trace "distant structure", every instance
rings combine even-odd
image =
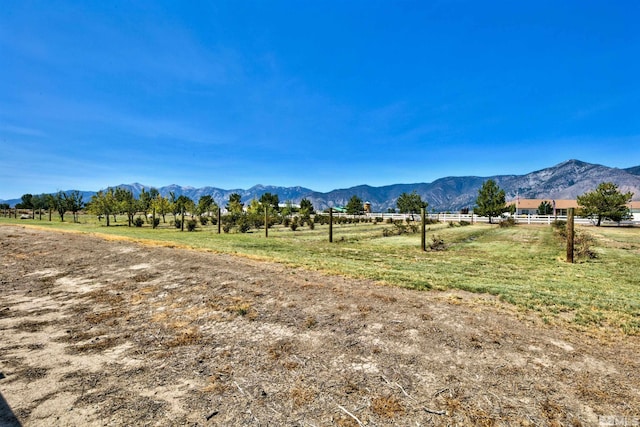
[[[369,202],[365,202],[364,205],[364,211],[366,214],[370,214],[371,212],[371,203]]]

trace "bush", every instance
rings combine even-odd
[[[511,217],[509,217],[507,218],[502,220],[499,224],[499,225],[501,228],[505,228],[512,227],[516,225],[515,219]]]
[[[158,227],[160,223],[160,218],[154,218],[153,221],[153,227],[154,229]]]
[[[204,216],[202,216],[199,218],[202,226],[206,226],[208,224],[209,220],[209,218]]]
[[[555,220],[555,221],[551,223],[554,233],[557,237],[563,240],[566,239],[567,235],[566,221],[559,220]]]
[[[251,225],[249,219],[245,216],[241,216],[236,223],[238,231],[242,233],[246,233],[251,229]]]
[[[224,223],[222,226],[223,232],[225,233],[229,233],[232,227],[233,226],[229,223]]]
[[[315,225],[314,221],[310,220],[309,219],[308,224],[309,228],[314,231]]]
[[[469,221],[461,220],[459,223],[460,226],[468,226],[472,224]]]
[[[195,231],[197,225],[197,221],[195,219],[191,219],[186,222],[187,228],[188,231],[190,232]]]
[[[142,227],[144,223],[144,221],[139,215],[138,217],[134,219],[133,224],[134,222],[135,227]]]
[[[286,217],[284,218],[282,223],[284,227],[289,227],[291,223],[291,219],[288,217]]]
[[[583,232],[575,233],[574,240],[574,254],[581,258],[592,259],[597,258],[597,254],[592,250],[591,246],[593,245],[594,241],[593,237],[587,233]]]
[[[180,219],[175,219],[175,220],[174,224],[177,229],[181,229],[182,223]]]
[[[433,235],[429,244],[430,249],[433,251],[441,251],[446,250],[446,245],[443,239],[436,235]]]
[[[298,221],[298,217],[294,217],[291,222],[289,226],[290,227],[292,231],[296,231],[299,225]]]

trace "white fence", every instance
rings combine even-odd
[[[489,217],[483,217],[473,214],[449,213],[431,213],[426,215],[427,219],[443,222],[456,222],[465,221],[471,223],[489,223]],[[386,221],[389,217],[393,220],[407,220],[420,221],[420,214],[377,213],[371,213],[360,215],[352,215],[334,212],[333,216],[337,217],[358,218],[381,218]],[[544,224],[549,225],[556,220],[566,221],[568,216],[540,215],[518,215],[513,217],[518,224]],[[579,217],[574,217],[574,223],[578,225],[595,225],[596,221],[592,219]],[[640,220],[635,220],[623,221],[619,225],[632,226],[640,226]],[[603,220],[602,225],[618,225],[618,223],[610,221]],[[501,219],[494,217],[491,222],[498,223]]]

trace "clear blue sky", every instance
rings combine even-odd
[[[111,185],[136,182],[158,187],[174,183],[196,187],[247,188],[256,184],[307,187],[322,191],[359,185],[430,182],[443,176],[521,174],[548,167],[572,158],[619,168],[640,165],[640,2],[636,1],[359,1],[3,1],[0,10],[0,199],[18,198],[23,194],[72,189],[95,190]]]

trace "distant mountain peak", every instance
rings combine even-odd
[[[473,208],[479,189],[488,177],[467,176],[457,177],[450,176],[437,179],[431,183],[397,184],[375,187],[364,184],[349,188],[339,189],[324,193],[298,186],[294,187],[283,187],[258,184],[248,189],[222,189],[210,186],[199,188],[174,184],[157,188],[160,194],[166,197],[171,191],[177,196],[184,195],[197,202],[202,196],[209,195],[220,205],[225,206],[231,193],[239,193],[244,204],[253,199],[259,199],[266,191],[277,195],[282,202],[289,201],[297,203],[303,198],[309,199],[317,210],[322,210],[330,206],[345,205],[354,194],[364,201],[370,202],[374,211],[383,212],[390,208],[395,209],[398,197],[404,192],[409,193],[414,191],[429,203],[428,209],[439,211],[456,211],[462,208]],[[561,199],[574,199],[578,196],[594,189],[602,182],[613,182],[624,192],[630,191],[634,193],[634,200],[640,200],[640,166],[623,169],[588,163],[575,159],[571,159],[551,167],[522,175],[496,175],[491,177],[505,192],[509,200],[518,196],[524,198]],[[147,191],[152,187],[137,183],[110,187],[130,189],[137,198],[143,188]],[[89,201],[94,192],[83,192],[84,201]],[[7,202],[12,206],[20,202],[20,198],[1,202]]]

